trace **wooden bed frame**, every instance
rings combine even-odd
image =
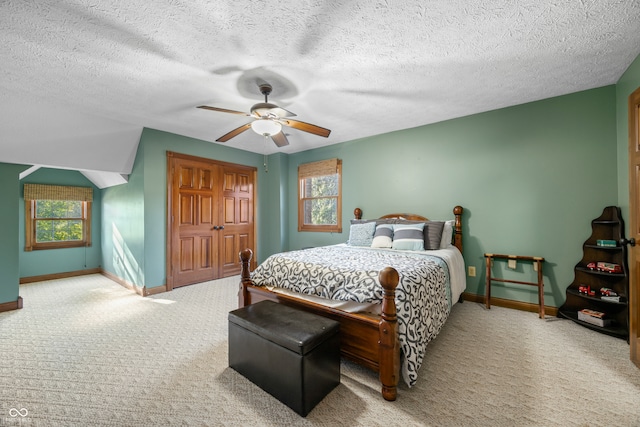
[[[253,284],[250,275],[250,262],[253,254],[251,250],[246,249],[240,253],[242,266],[238,306],[242,307],[264,300],[270,300],[291,306],[336,320],[340,322],[341,346],[342,356],[378,372],[382,388],[382,395],[386,400],[393,401],[397,396],[397,387],[400,377],[400,351],[397,327],[397,318],[395,300],[395,290],[399,280],[398,272],[390,266],[380,271],[379,280],[384,289],[384,293],[380,316],[347,312],[271,291],[265,288]],[[455,221],[453,229],[453,243],[462,253],[462,233],[461,218],[463,211],[462,206],[456,206],[453,210]],[[384,215],[380,219],[401,217],[408,220],[428,220],[420,215],[400,213]],[[361,219],[362,211],[358,207],[353,211],[357,219]]]

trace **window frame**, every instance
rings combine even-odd
[[[342,162],[339,158],[330,160],[304,164],[298,166],[298,231],[315,232],[329,232],[342,233]],[[336,199],[336,212],[337,224],[304,224],[304,207],[305,201],[315,199]],[[306,179],[324,176],[329,176],[334,174],[327,173],[328,169],[322,166],[323,163],[328,163],[332,169],[335,167],[335,171],[338,181],[338,190],[336,196],[310,197],[303,197],[304,193],[304,184]],[[307,166],[313,171],[306,173],[301,173]],[[317,169],[312,166],[320,164],[321,167]]]
[[[34,198],[28,197],[25,193],[25,251],[68,248],[85,247],[90,247],[92,244],[91,229],[92,231],[92,200],[79,200],[76,198],[57,197],[53,198]],[[36,233],[36,224],[38,220],[36,217],[36,204],[38,200],[80,201],[82,204],[82,218],[49,218],[49,220],[82,220],[83,240],[46,242],[37,242]]]

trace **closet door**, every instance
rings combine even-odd
[[[176,159],[173,170],[172,201],[172,230],[171,259],[173,274],[173,287],[211,280],[218,277],[218,246],[216,242],[217,226],[219,219],[216,200],[219,198],[216,166],[210,163],[188,160]]]
[[[222,168],[222,187],[220,216],[223,228],[219,230],[220,236],[219,243],[220,265],[221,269],[220,278],[240,274],[241,266],[238,253],[245,248],[254,248],[254,192],[255,170],[248,168],[241,168],[226,166]]]
[[[169,152],[167,178],[168,183],[167,256],[167,290],[182,286],[239,274],[241,268],[238,253],[247,247],[255,252],[254,197],[256,174],[255,168]]]

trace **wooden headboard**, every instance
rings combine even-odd
[[[459,249],[461,253],[463,252],[462,235],[462,226],[461,219],[464,209],[460,206],[455,206],[453,209],[454,218],[455,220],[453,230],[453,244]],[[395,213],[391,214],[385,214],[378,219],[401,218],[412,221],[428,221],[428,218],[420,215],[408,213]],[[354,215],[355,219],[362,219],[362,210],[359,208],[354,208]]]

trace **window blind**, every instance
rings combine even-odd
[[[309,163],[301,164],[298,168],[298,173],[299,179],[305,179],[311,177],[333,175],[338,172],[338,166],[341,162],[341,160],[336,158]]]
[[[93,197],[93,188],[89,187],[60,186],[56,185],[35,184],[24,184],[24,200],[70,200],[91,202]]]

